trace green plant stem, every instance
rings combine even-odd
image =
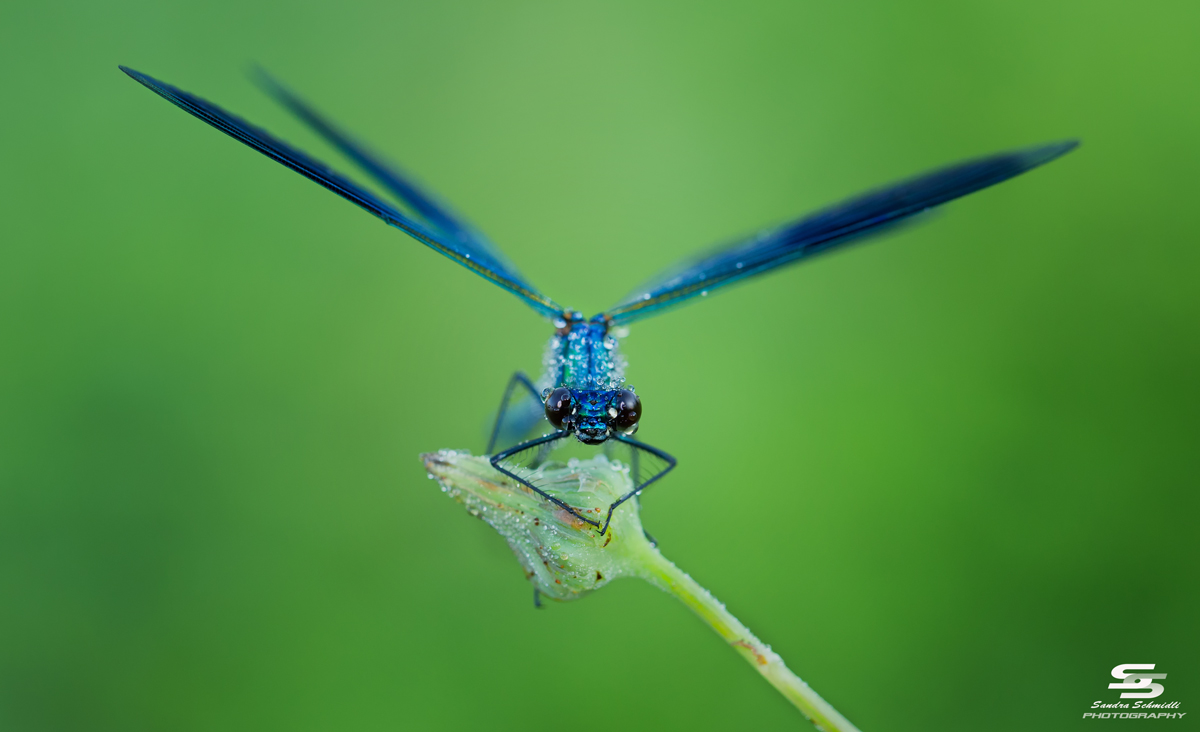
[[[642,578],[664,591],[673,595],[690,608],[743,657],[818,728],[830,732],[858,732],[857,728],[816,693],[809,685],[788,669],[781,657],[758,639],[710,593],[651,546],[647,544],[641,553]]]

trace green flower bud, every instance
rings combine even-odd
[[[651,548],[642,529],[635,500],[627,501],[616,509],[605,534],[494,469],[487,458],[449,450],[421,455],[431,478],[437,480],[443,491],[465,506],[469,513],[487,522],[507,540],[532,584],[546,597],[562,601],[577,599],[619,577],[638,575],[642,556]],[[547,463],[536,472],[532,482],[583,514],[602,523],[611,504],[632,489],[628,468],[599,455],[591,460]]]
[[[791,671],[771,648],[759,640],[702,586],[668,560],[645,538],[638,514],[637,500],[629,500],[616,509],[606,534],[494,469],[487,458],[447,450],[421,455],[428,472],[448,494],[503,535],[524,568],[527,577],[544,596],[562,601],[577,599],[619,577],[635,575],[681,600],[821,730],[832,732],[857,732],[856,728]],[[593,516],[602,524],[610,505],[633,488],[627,468],[600,455],[590,460],[547,463],[530,475],[531,482],[586,516]]]

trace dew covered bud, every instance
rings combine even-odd
[[[780,656],[759,640],[711,594],[664,557],[644,536],[635,499],[618,506],[606,534],[600,535],[599,530],[494,469],[487,458],[449,450],[421,455],[430,476],[452,497],[502,534],[522,565],[527,578],[544,597],[562,601],[577,599],[619,577],[640,577],[683,602],[821,730],[829,732],[858,732],[856,728],[787,667]],[[586,516],[604,520],[609,505],[632,488],[628,469],[599,455],[589,460],[547,463],[527,476],[536,485]]]
[[[562,601],[577,599],[618,577],[638,575],[647,551],[654,551],[646,539],[637,512],[637,501],[629,500],[616,509],[606,534],[493,469],[487,458],[450,450],[421,455],[430,476],[452,497],[499,532],[512,548],[531,583],[546,597]],[[529,478],[534,484],[577,510],[581,514],[603,524],[609,505],[632,489],[628,468],[601,455],[588,460],[546,463]]]

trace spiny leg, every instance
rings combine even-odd
[[[640,474],[640,452],[638,449],[631,447],[630,464],[630,474],[636,483],[637,478]],[[604,445],[604,450],[606,455],[610,460],[614,459],[615,451],[613,447],[615,440],[608,440]],[[652,546],[657,547],[658,543],[656,539],[643,527],[643,533],[645,538]]]
[[[561,430],[554,433],[526,441],[490,457],[489,460],[494,469],[519,482],[542,497],[584,522],[596,527],[600,526],[599,522],[585,517],[574,508],[561,500],[543,491],[524,478],[507,469],[500,464],[505,459],[530,448],[541,446],[568,436],[569,432]]]
[[[641,474],[640,469],[640,451],[636,448],[631,446],[630,465],[630,474],[636,483]]]
[[[540,395],[532,382],[525,373],[518,371],[511,376],[504,392],[485,454],[491,454],[495,446],[503,420],[506,414],[510,398],[515,387],[519,384],[525,387],[535,400],[541,401]]]
[[[635,448],[631,448],[631,465],[630,474],[634,476],[640,476],[640,451]],[[643,526],[643,534],[647,541],[654,547],[658,546],[657,540]]]
[[[555,447],[553,443],[546,443],[538,447],[538,452],[529,465],[530,469],[538,469],[542,464],[546,462],[554,448]]]
[[[637,460],[638,450],[643,450],[666,462],[666,467],[647,480],[635,486],[631,491],[620,498],[609,507],[606,519],[601,530],[601,536],[605,533],[610,523],[614,510],[624,502],[636,496],[648,486],[661,478],[673,469],[677,463],[676,459],[667,453],[641,442],[625,436],[613,436],[618,441],[630,445],[634,452],[634,458],[631,463]],[[633,473],[634,481],[638,479],[637,473]],[[656,544],[654,540],[647,535],[647,539]]]

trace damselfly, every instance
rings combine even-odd
[[[676,460],[667,453],[634,438],[643,412],[641,399],[624,380],[624,361],[618,352],[618,338],[625,325],[747,278],[882,231],[931,208],[1011,178],[1065,154],[1078,144],[1073,140],[999,154],[954,165],[879,189],[704,255],[687,260],[661,274],[621,303],[591,318],[560,305],[533,287],[483,234],[326,119],[297,96],[264,74],[260,78],[267,91],[408,207],[410,216],[310,157],[209,102],[129,68],[120,67],[125,73],[192,115],[323,186],[513,294],[554,323],[555,331],[548,346],[542,383],[538,385],[521,372],[514,373],[504,392],[486,453],[492,454],[506,419],[513,391],[519,387],[529,393],[538,421],[543,414],[555,430],[495,453],[490,457],[492,466],[604,534],[615,509],[675,468]],[[588,516],[538,487],[533,469],[555,443],[572,436],[587,445],[619,443],[630,448],[633,490],[611,504],[606,515]],[[527,435],[534,423],[518,419],[517,434]]]

